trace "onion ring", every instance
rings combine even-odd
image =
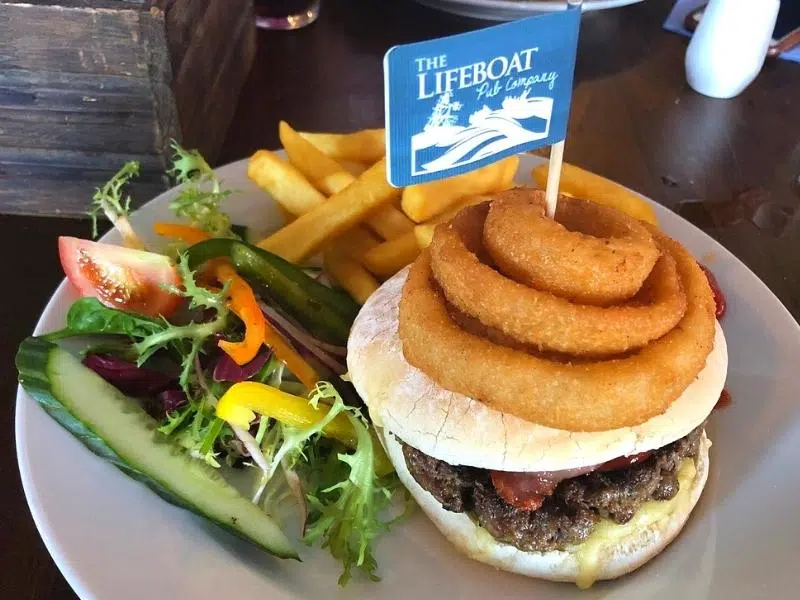
[[[449,316],[444,295],[434,287],[430,251],[425,249],[410,268],[400,301],[399,332],[405,358],[411,365],[424,371],[444,388],[467,395],[496,409],[542,425],[570,431],[598,431],[638,425],[664,412],[681,394],[702,369],[713,346],[715,329],[714,304],[707,279],[695,260],[678,243],[650,228],[652,235],[674,260],[688,300],[686,312],[675,328],[631,356],[577,364],[556,362],[499,345],[461,330]]]
[[[483,241],[488,252],[501,272],[520,283],[549,291],[560,297],[584,304],[609,305],[630,299],[638,292],[660,255],[660,251],[647,229],[638,221],[621,212],[587,201],[563,196],[559,199],[554,220],[545,216],[544,192],[537,192],[520,197],[498,197],[492,202],[483,231]]]
[[[482,241],[489,202],[464,208],[449,224],[438,226],[429,250],[432,269],[447,301],[465,314],[521,343],[543,350],[582,356],[609,356],[641,348],[672,330],[684,316],[687,308],[687,300],[672,251],[666,252],[666,237],[651,234],[661,254],[638,294],[625,303],[606,307],[573,303],[548,291],[529,287],[506,277],[485,263]]]

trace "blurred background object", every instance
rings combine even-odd
[[[685,56],[685,65],[687,81],[694,90],[711,97],[720,98],[730,98],[739,94],[754,80],[762,68],[770,46],[781,0],[761,0],[756,8],[739,0],[711,0],[705,7],[702,17],[693,34]]]
[[[780,4],[767,55],[772,58],[776,57],[800,63],[800,3],[796,0],[784,0]],[[692,35],[701,21],[707,5],[708,0],[677,0],[664,23],[664,28],[688,37]],[[762,3],[753,3],[744,5],[747,10],[762,10]]]
[[[95,188],[108,180],[124,161],[139,160],[142,172],[133,188],[133,197],[145,200],[169,187],[162,174],[170,158],[169,139],[174,138],[188,148],[198,148],[209,161],[216,161],[235,111],[241,89],[248,76],[257,45],[252,0],[39,0],[28,4],[0,1],[0,176],[0,211],[7,213],[75,215],[84,213]]]
[[[435,9],[464,16],[489,20],[504,21],[518,19],[544,13],[565,10],[568,0],[415,0],[420,3]],[[581,9],[585,12],[615,8],[638,3],[644,0],[584,0]]]
[[[320,0],[254,0],[254,6],[256,17],[256,26],[262,29],[291,30],[302,28],[316,21],[320,8]]]

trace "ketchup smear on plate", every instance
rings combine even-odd
[[[720,397],[717,403],[714,408],[714,410],[722,410],[728,407],[732,404],[732,399],[731,395],[727,389],[723,389],[721,393]]]
[[[700,266],[706,275],[714,297],[715,305],[715,315],[718,320],[725,314],[727,306],[726,299],[714,275],[709,268],[701,264]]]

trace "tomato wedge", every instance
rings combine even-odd
[[[58,241],[60,261],[67,278],[82,296],[94,296],[106,306],[124,311],[152,317],[160,316],[169,317],[182,302],[182,298],[165,290],[165,286],[179,286],[181,282],[175,266],[169,258],[159,254],[76,238],[61,236]]]

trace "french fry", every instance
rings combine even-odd
[[[287,224],[316,207],[326,202],[328,198],[311,185],[302,172],[294,166],[269,151],[261,150],[252,155],[248,164],[248,176],[260,187],[274,198]],[[349,247],[353,249],[351,258],[358,259],[368,250],[381,242],[361,226],[357,226],[347,233]]]
[[[461,198],[501,191],[511,186],[519,164],[519,156],[514,155],[467,173],[440,180],[409,186],[404,189],[402,195],[402,209],[414,222],[421,223],[444,212]]]
[[[346,256],[363,264],[364,256],[371,249],[380,245],[381,241],[368,230],[361,227],[354,227],[335,240],[332,244],[339,248]]]
[[[301,132],[301,135],[328,156],[336,160],[373,164],[385,156],[385,129],[365,129],[356,132],[344,134]]]
[[[290,212],[281,204],[277,204],[278,211],[284,219],[286,225],[291,222],[296,218],[295,215]]]
[[[364,264],[375,275],[385,278],[393,275],[416,259],[420,252],[414,230],[400,237],[385,242],[367,252],[364,256]]]
[[[324,195],[329,196],[340,191],[355,181],[355,177],[344,169],[341,165],[321,151],[295,131],[286,121],[279,121],[279,138],[289,160],[308,180],[315,187]]]
[[[400,194],[400,190],[391,186],[387,180],[385,159],[381,159],[366,171],[352,184],[281,229],[259,242],[258,246],[277,254],[292,262],[299,262],[310,256],[329,241],[341,235],[362,220],[364,216],[379,207],[389,203]]]
[[[426,248],[431,244],[435,229],[439,223],[433,221],[433,220],[416,226],[414,231],[416,240],[419,248],[422,249]]]
[[[386,205],[381,207],[366,217],[364,222],[371,229],[385,240],[392,240],[412,231],[415,225],[403,212],[391,205]]]
[[[519,167],[519,163],[520,161],[518,156],[513,156],[511,160],[503,161],[504,169],[501,171],[498,189],[492,191],[502,191],[510,188],[514,186],[514,180]]]
[[[658,220],[652,207],[642,198],[619,184],[601,176],[568,163],[564,162],[562,166],[559,189],[560,193],[583,199],[589,200],[618,209],[633,217],[654,225],[658,226]],[[538,186],[544,189],[547,183],[548,165],[544,163],[531,171],[531,176]]]
[[[352,175],[356,177],[366,170],[371,165],[362,163],[349,161],[339,161],[342,167]]]
[[[489,196],[477,195],[460,200],[456,205],[446,212],[423,223],[415,226],[414,231],[419,248],[423,249],[430,245],[436,226],[453,218],[464,208],[491,199]]]
[[[325,251],[323,255],[324,263],[327,273],[345,289],[358,303],[363,304],[372,293],[377,290],[379,283],[362,265],[349,257],[339,248],[335,247]]]
[[[294,130],[288,123],[281,121],[279,125],[279,137],[290,161],[321,193],[330,196],[339,192],[354,182],[357,178],[348,172],[335,160],[326,155]],[[395,207],[387,204],[378,208],[365,218],[365,223],[374,231],[384,239],[393,239],[412,230],[414,224],[408,217]]]
[[[316,189],[296,167],[267,150],[259,150],[249,158],[247,176],[261,188],[273,197],[275,201],[293,215],[299,216],[305,213],[326,201],[326,197]]]

